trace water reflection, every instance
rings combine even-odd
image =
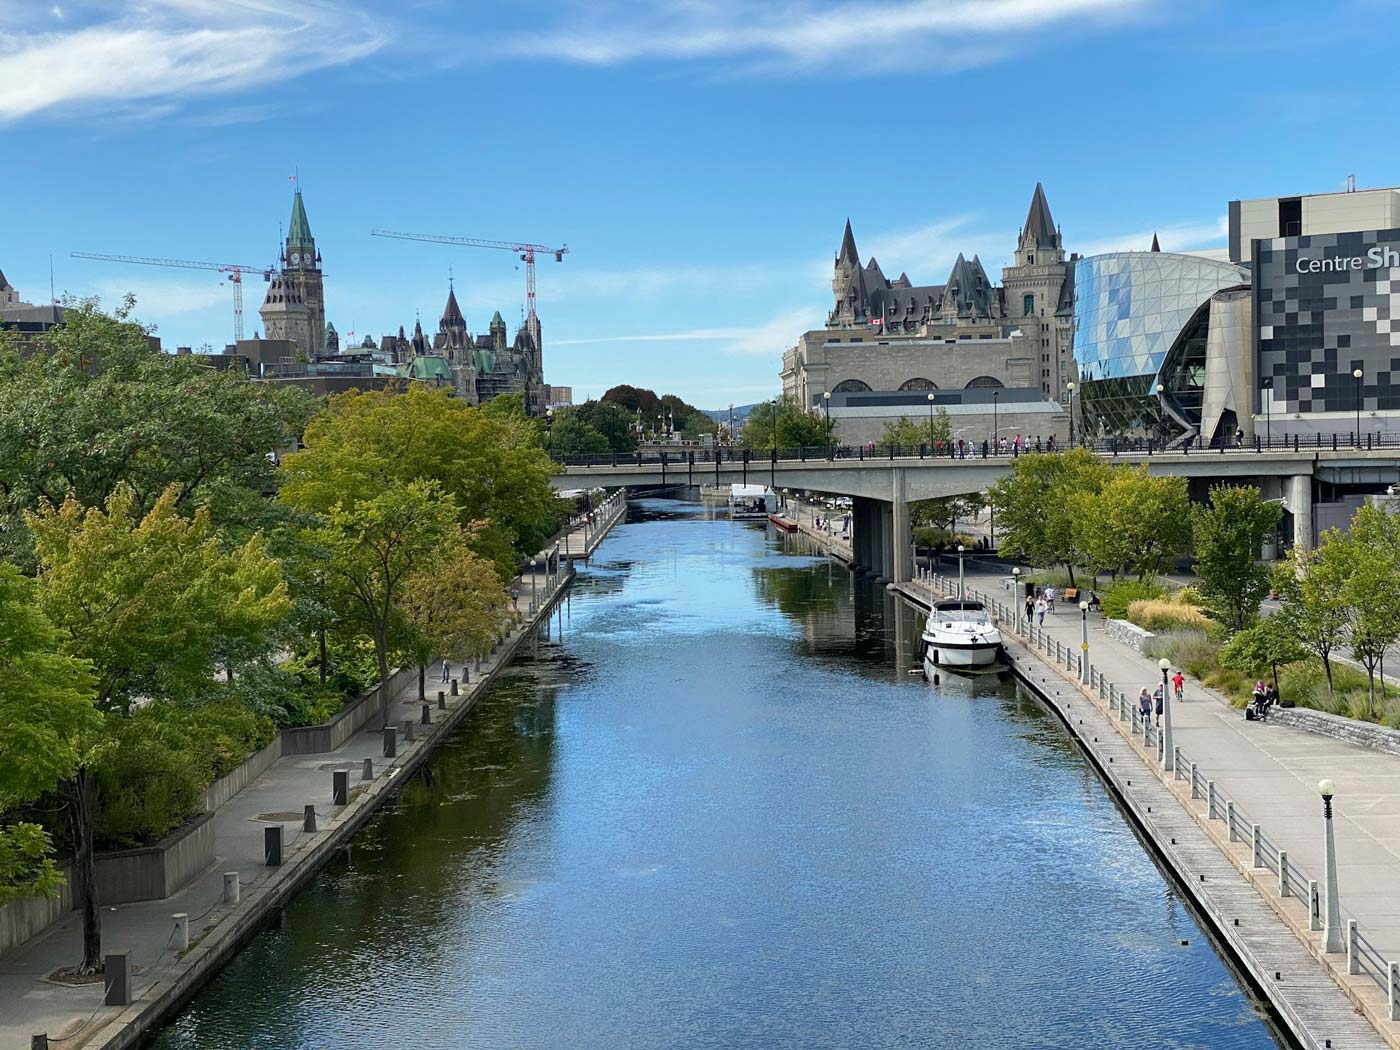
[[[907,673],[917,665],[918,619],[792,539],[683,505],[645,502],[601,549],[564,612],[564,631],[509,674],[400,800],[288,907],[282,928],[261,934],[159,1038],[161,1048],[368,1047],[1270,1047],[1271,1036],[1057,723],[1009,682],[947,678],[936,688]]]

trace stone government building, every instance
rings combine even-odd
[[[239,359],[252,374],[269,381],[292,382],[325,392],[386,384],[399,377],[452,387],[457,396],[477,405],[503,393],[522,392],[528,413],[542,416],[547,408],[542,362],[540,325],[521,324],[512,341],[500,312],[496,311],[484,333],[472,336],[451,285],[437,332],[430,339],[417,321],[411,338],[403,327],[375,342],[370,336],[359,346],[342,351],[338,331],[326,319],[322,259],[311,231],[300,187],[295,191],[289,228],[276,273],[270,281],[260,312],[266,337],[242,341],[217,356]]]
[[[813,411],[823,412],[828,392],[830,414],[842,442],[858,444],[880,439],[884,424],[905,415],[919,422],[929,411],[928,393],[934,393],[934,406],[948,411],[955,436],[977,444],[992,437],[994,421],[1001,438],[1069,437],[1068,384],[1074,377],[1072,346],[1075,256],[1065,257],[1061,232],[1054,224],[1043,188],[1038,182],[1016,246],[1013,265],[1002,269],[1002,284],[995,286],[978,257],[959,254],[944,284],[915,286],[904,272],[891,282],[874,258],[862,264],[848,219],[834,266],[834,305],[823,328],[807,332],[783,356],[782,391]]]

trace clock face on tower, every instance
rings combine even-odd
[[[290,261],[292,265],[296,266],[301,264],[302,258],[301,254],[298,252],[292,252]]]

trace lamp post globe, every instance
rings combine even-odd
[[[1363,370],[1358,367],[1351,372],[1355,382],[1355,396],[1356,404],[1355,409],[1356,421],[1355,442],[1359,449],[1361,445],[1361,430],[1362,386]]]
[[[1338,886],[1332,805],[1337,787],[1330,778],[1324,778],[1317,783],[1317,789],[1323,801],[1324,831],[1324,885],[1322,922],[1323,926],[1323,950],[1328,953],[1341,953],[1344,948]]]

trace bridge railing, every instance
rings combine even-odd
[[[1077,441],[1073,446],[1052,440],[980,442],[959,441],[914,445],[893,445],[876,443],[743,449],[735,447],[685,448],[579,455],[551,453],[553,460],[567,468],[660,468],[694,471],[732,465],[758,470],[777,463],[824,461],[874,461],[1016,459],[1020,456],[1083,447],[1108,457],[1174,454],[1242,455],[1272,452],[1295,453],[1326,451],[1400,449],[1400,432],[1354,432],[1304,435],[1256,435],[1251,441],[1206,443],[1203,439],[1162,441],[1151,437],[1116,437]]]

